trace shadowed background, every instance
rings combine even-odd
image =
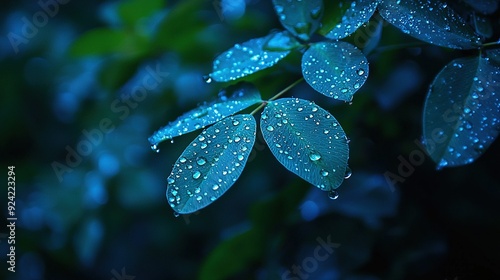
[[[427,156],[420,163],[403,166],[412,152],[424,155],[418,143],[422,134],[422,111],[428,87],[438,72],[452,59],[474,53],[445,49],[429,45],[385,51],[376,48],[369,56],[370,76],[351,104],[333,101],[316,92],[303,82],[292,89],[287,95],[313,100],[336,117],[350,138],[350,167],[354,174],[339,187],[339,199],[330,200],[327,195],[284,169],[273,157],[260,135],[243,174],[227,193],[210,206],[194,214],[175,217],[165,198],[166,179],[174,162],[198,132],[176,138],[174,143],[161,143],[159,154],[151,151],[147,138],[156,130],[197,105],[216,96],[219,90],[229,84],[205,83],[202,77],[211,71],[213,58],[237,43],[267,35],[271,29],[282,29],[270,1],[155,1],[46,1],[5,1],[1,12],[0,67],[2,121],[0,141],[2,148],[0,160],[6,182],[8,166],[14,165],[16,177],[16,273],[7,272],[8,228],[0,229],[0,254],[2,279],[242,279],[355,279],[498,279],[500,256],[500,177],[497,163],[500,147],[497,140],[483,156],[471,165],[439,171]],[[296,53],[272,68],[244,78],[256,85],[264,98],[269,98],[301,77],[300,56]],[[379,46],[392,46],[417,41],[384,24]],[[7,225],[7,183],[2,198],[2,217]],[[404,180],[396,184],[387,181],[388,171]],[[324,246],[325,242],[335,243],[334,251]],[[496,22],[493,37],[498,38],[499,30]]]

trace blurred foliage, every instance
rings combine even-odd
[[[147,139],[154,130],[211,97],[228,84],[204,83],[202,76],[210,72],[212,59],[235,44],[266,35],[280,26],[270,1],[187,1],[128,0],[109,2],[97,1],[53,3],[53,17],[36,1],[7,1],[3,3],[0,48],[1,116],[4,124],[0,127],[1,159],[2,167],[16,165],[16,274],[6,270],[6,228],[0,231],[1,279],[118,279],[125,274],[141,279],[278,279],[295,266],[307,266],[309,279],[499,279],[500,245],[500,180],[497,164],[500,147],[497,140],[473,165],[436,171],[430,158],[407,172],[403,182],[392,188],[385,180],[384,172],[396,173],[412,152],[420,151],[421,119],[425,95],[433,78],[452,59],[468,55],[469,51],[451,50],[429,45],[400,46],[417,41],[384,23],[379,44],[368,56],[371,74],[352,105],[331,100],[302,83],[290,91],[289,95],[314,100],[337,118],[351,140],[349,164],[354,174],[338,189],[340,196],[334,201],[282,168],[258,138],[249,163],[236,185],[215,203],[199,212],[174,218],[165,198],[166,179],[173,163],[194,136],[189,134],[175,140],[175,145],[164,144],[159,155],[151,151]],[[291,55],[272,68],[247,77],[267,99],[300,78],[300,57]],[[339,245],[322,261],[314,257],[321,240]],[[490,14],[493,39],[500,38],[500,13]],[[15,49],[10,33],[24,38]],[[6,196],[2,196],[3,218],[6,222]],[[47,13],[45,24],[34,16]],[[355,33],[346,40],[357,40]]]

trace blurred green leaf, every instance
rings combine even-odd
[[[204,280],[228,279],[229,278],[242,270],[250,264],[259,260],[264,255],[266,246],[263,245],[266,243],[265,232],[259,228],[253,228],[243,233],[235,236],[220,243],[220,245],[214,249],[206,259],[201,268],[199,279]]]
[[[133,26],[140,20],[153,14],[161,9],[165,4],[165,0],[127,0],[129,1],[124,1],[119,4],[118,9],[118,14],[125,24]]]
[[[76,40],[72,45],[70,49],[70,53],[75,56],[97,55],[101,55],[119,53],[128,56],[138,56],[146,51],[148,46],[147,38],[134,33],[123,30],[104,28],[98,28],[89,31]]]

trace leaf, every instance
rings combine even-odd
[[[298,41],[293,36],[290,32],[286,31],[283,31],[279,32],[275,32],[271,34],[270,34],[269,38],[265,44],[264,47],[265,50],[274,51],[285,51],[292,50],[294,49],[302,46],[302,44]]]
[[[211,102],[203,104],[196,108],[182,115],[172,122],[158,130],[148,139],[153,150],[158,151],[157,145],[161,142],[205,127],[221,120],[242,110],[262,101],[259,91],[252,85],[248,83],[239,83],[224,90],[219,93],[219,97],[215,100]],[[228,93],[232,93],[230,97],[226,97]]]
[[[476,33],[484,37],[485,38],[489,38],[493,36],[493,27],[491,22],[489,18],[486,17],[479,14],[473,13],[472,16],[474,26]]]
[[[224,241],[214,249],[206,259],[200,269],[200,280],[230,279],[238,273],[251,265],[252,263],[262,259],[266,252],[266,232],[261,228],[254,227],[249,230]]]
[[[403,32],[420,40],[443,47],[459,49],[471,49],[480,47],[480,39],[474,32],[456,12],[444,2],[440,1],[416,0],[382,0],[379,6],[379,13],[384,19],[399,29]]]
[[[260,125],[263,136],[272,153],[283,166],[303,179],[324,191],[333,191],[342,183],[346,174],[349,154],[348,140],[342,128],[335,118],[328,112],[309,101],[296,98],[283,98],[268,103],[262,114]]]
[[[500,101],[498,93],[500,92],[500,66],[493,64],[489,59],[480,57],[460,58],[452,61],[438,74],[432,84],[425,103],[423,123],[424,143],[432,159],[438,164],[438,168],[457,166],[471,163],[484,153],[485,151],[498,136],[500,129]]]
[[[256,124],[254,116],[247,114],[229,117],[205,129],[184,151],[176,162],[169,177],[166,195],[170,205],[177,213],[184,214],[191,213],[207,206],[225,193],[235,182],[241,174],[254,144],[256,135]]]
[[[321,19],[323,14],[323,1],[319,0],[309,0],[305,1],[299,0],[273,0],[274,7],[277,14],[282,25],[289,31],[300,39],[305,41],[309,40],[311,35],[319,28]]]
[[[118,8],[118,14],[123,21],[130,26],[134,26],[137,22],[143,18],[147,17],[160,10],[161,10],[165,2],[162,0],[146,0],[148,1],[140,0],[128,0],[119,3]]]
[[[78,38],[72,45],[70,51],[73,56],[96,55],[101,55],[115,53],[119,53],[131,56],[138,56],[146,51],[147,43],[147,39],[134,33],[114,29],[102,28],[98,28],[89,31]]]
[[[346,101],[351,101],[354,94],[365,82],[368,76],[368,61],[362,52],[354,46],[345,42],[321,42],[312,45],[304,54],[302,58],[302,72],[305,79],[308,84],[317,91],[329,97]]]
[[[318,31],[318,33],[328,38],[337,40],[345,38],[353,33],[371,18],[375,11],[378,4],[379,0],[338,0],[334,1],[327,1],[332,6],[330,9],[328,4],[326,5],[325,14],[322,27]]]
[[[213,72],[209,74],[209,77],[219,82],[225,82],[235,80],[241,78],[272,66],[289,54],[290,51],[270,51],[264,50],[264,46],[269,39],[275,35],[271,34],[267,36],[250,40],[241,44],[237,44],[227,51],[219,55],[213,62]]]

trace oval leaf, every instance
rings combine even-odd
[[[259,91],[252,85],[248,83],[241,83],[234,86],[229,87],[219,93],[219,97],[215,100],[209,103],[204,104],[184,114],[171,123],[155,132],[152,136],[148,138],[153,150],[159,151],[157,146],[160,142],[200,129],[217,122],[250,106],[262,101]],[[231,96],[227,96],[228,92]]]
[[[378,7],[380,15],[387,21],[399,29],[403,32],[420,40],[443,47],[459,49],[472,49],[480,46],[480,39],[474,32],[456,12],[444,2],[440,1],[416,0],[382,0]]]
[[[267,41],[275,35],[271,34],[267,36],[250,40],[241,44],[237,44],[232,48],[216,57],[213,63],[213,72],[209,74],[209,77],[214,80],[220,82],[225,82],[235,80],[246,76],[270,67],[274,65],[289,54],[290,50],[280,51],[270,51],[263,49]]]
[[[437,76],[432,84],[425,103],[423,123],[424,143],[432,159],[437,163],[439,168],[464,165],[472,162],[485,152],[490,145],[498,136],[500,129],[500,101],[498,93],[500,92],[500,67],[492,63],[489,59],[480,57],[478,58],[459,58],[448,64]]]
[[[307,41],[309,40],[311,35],[318,29],[323,13],[323,1],[319,0],[309,0],[305,1],[299,0],[273,0],[274,7],[279,17],[281,24],[290,32],[302,40]]]
[[[349,153],[348,140],[343,130],[338,122],[330,113],[309,101],[296,98],[283,98],[271,102],[266,106],[262,114],[260,125],[263,136],[272,153],[282,165],[308,182],[325,191],[331,191],[337,188],[343,181],[346,174]]]
[[[253,115],[246,114],[242,115],[236,115],[225,119],[204,130],[184,151],[176,162],[168,179],[166,195],[169,204],[177,213],[184,214],[191,213],[207,206],[225,193],[235,182],[242,172],[255,141],[256,131],[256,123]]]
[[[368,76],[368,61],[361,51],[351,44],[344,42],[321,42],[312,45],[304,54],[302,58],[302,72],[305,79],[308,84],[317,91],[329,97],[346,101],[351,101],[354,94],[365,82]]]
[[[318,33],[328,38],[338,40],[347,37],[353,33],[371,18],[375,11],[379,1],[377,0],[339,0],[337,1],[328,1],[326,8],[324,20],[322,27],[318,31]],[[332,7],[328,8],[330,3]]]

